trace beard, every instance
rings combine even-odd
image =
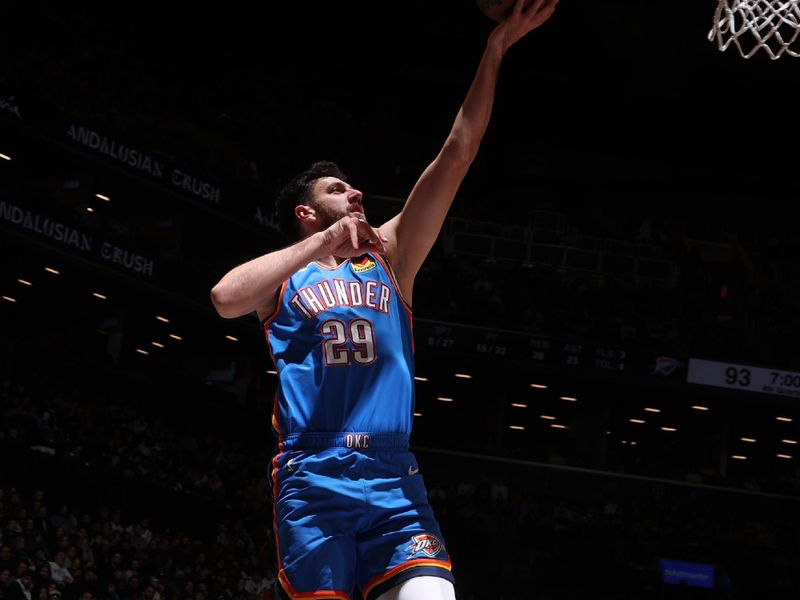
[[[320,224],[320,230],[326,229],[350,213],[346,209],[342,210],[336,210],[323,205],[315,205],[313,207],[317,214]]]

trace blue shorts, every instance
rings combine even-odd
[[[302,434],[283,437],[273,463],[272,475],[275,527],[280,583],[290,597],[349,600],[357,585],[364,599],[371,600],[403,581],[421,575],[438,576],[453,581],[450,560],[438,525],[428,502],[423,479],[414,456],[408,449],[408,437],[400,434]]]

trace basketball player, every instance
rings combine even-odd
[[[272,421],[278,440],[278,452],[273,460],[272,479],[279,579],[282,589],[293,599],[305,598],[349,600],[357,585],[366,600],[453,600],[455,596],[449,554],[430,506],[414,455],[407,450],[414,409],[414,374],[411,311],[414,278],[438,236],[451,203],[478,150],[490,117],[501,60],[510,46],[551,17],[558,0],[537,0],[524,9],[525,0],[517,0],[510,14],[490,34],[474,79],[442,149],[416,183],[400,213],[376,229],[366,219],[362,192],[352,186],[334,163],[318,162],[292,180],[277,196],[276,211],[283,232],[300,241],[233,268],[211,290],[211,299],[221,317],[234,318],[255,311],[262,323],[279,376]]]

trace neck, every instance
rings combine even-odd
[[[331,255],[319,258],[314,261],[326,267],[330,268],[334,268],[338,266],[349,258],[343,257],[339,257]]]

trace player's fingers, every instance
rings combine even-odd
[[[354,249],[358,249],[358,228],[354,222],[350,221],[347,225],[350,235],[351,242]]]
[[[524,7],[525,0],[516,0],[512,9],[512,14],[518,15],[522,13],[523,5]]]
[[[530,19],[542,16],[543,13],[547,13],[548,9],[551,13],[558,1],[559,0],[535,0],[522,14]]]
[[[377,247],[382,251],[385,251],[386,248],[384,243],[384,239],[379,230],[374,228],[371,228],[373,236],[372,239],[373,244]]]
[[[540,10],[542,6],[547,0],[536,0],[530,4],[522,13],[526,16],[536,14]]]
[[[382,237],[377,229],[370,226],[364,217],[359,215],[357,216],[359,228],[361,232],[370,242],[381,250],[385,250]]]
[[[529,14],[527,12],[523,15],[527,17],[528,28],[529,27],[528,31],[536,28],[548,20],[552,15],[559,0],[544,0],[545,3],[536,11],[534,11]]]

